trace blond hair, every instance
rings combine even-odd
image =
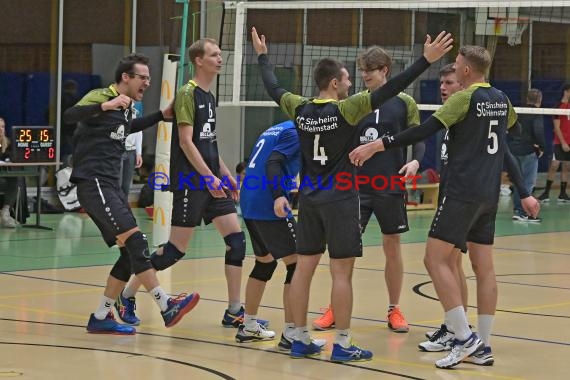
[[[188,52],[189,58],[192,64],[196,64],[196,58],[200,57],[204,57],[203,56],[205,52],[205,47],[206,43],[210,43],[216,45],[217,45],[217,41],[215,39],[209,38],[203,38],[196,41],[188,48]]]
[[[468,46],[463,46],[459,49],[459,53],[465,58],[473,70],[481,74],[487,75],[489,69],[492,61],[489,53],[484,47],[472,45],[466,45]]]

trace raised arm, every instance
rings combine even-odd
[[[431,36],[427,35],[424,45],[424,52],[422,56],[408,68],[404,71],[391,79],[387,83],[371,93],[371,101],[372,109],[378,108],[382,103],[401,92],[426,70],[431,64],[439,59],[453,48],[452,44],[453,40],[450,33],[443,31],[432,41]]]
[[[270,97],[278,104],[280,103],[281,96],[287,91],[280,87],[277,79],[269,62],[267,55],[267,48],[264,34],[259,36],[255,27],[252,27],[251,36],[252,34],[252,42],[254,49],[258,55],[258,63],[261,70],[262,78],[265,88]]]

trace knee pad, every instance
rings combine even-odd
[[[125,242],[125,245],[129,253],[131,264],[131,269],[132,273],[137,274],[141,273],[149,269],[153,269],[150,259],[148,244],[146,237],[141,231],[137,231],[130,236]]]
[[[157,270],[164,270],[175,264],[179,260],[186,254],[180,251],[171,243],[167,242],[163,247],[163,251],[162,255],[158,255],[155,251],[151,256],[150,259],[153,267]]]
[[[286,274],[286,278],[284,284],[290,284],[294,273],[296,268],[296,263],[294,263],[286,266],[287,273]]]
[[[268,263],[261,262],[256,260],[253,268],[251,273],[250,273],[249,277],[256,279],[260,281],[266,282],[270,280],[277,266],[277,262],[278,261],[274,260]]]
[[[110,273],[111,276],[123,282],[128,282],[130,278],[131,274],[131,265],[128,251],[127,251],[126,247],[120,247],[120,256],[111,270]]]
[[[223,238],[226,244],[225,260],[225,264],[235,266],[241,267],[243,263],[245,256],[245,250],[246,246],[245,241],[245,235],[244,232],[234,233]]]

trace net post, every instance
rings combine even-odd
[[[232,98],[232,103],[238,106],[240,99],[241,82],[242,78],[241,73],[243,57],[243,44],[245,21],[245,4],[240,2],[236,4],[236,27],[235,31],[234,54],[233,79]]]

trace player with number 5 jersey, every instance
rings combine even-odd
[[[489,340],[497,302],[497,287],[492,257],[492,248],[494,241],[495,223],[500,186],[501,173],[506,151],[506,164],[512,167],[514,160],[508,150],[506,141],[507,129],[515,125],[516,115],[508,98],[503,92],[490,86],[485,79],[491,63],[491,56],[485,48],[478,46],[462,46],[455,60],[456,77],[465,89],[454,94],[428,120],[418,127],[407,130],[395,136],[389,136],[357,148],[350,153],[350,160],[357,165],[386,148],[403,146],[422,140],[444,128],[449,130],[447,175],[443,193],[429,231],[424,261],[446,315],[446,319],[454,329],[455,337],[452,350],[447,356],[435,362],[437,368],[452,368],[470,356],[477,356],[483,360],[491,354]],[[487,275],[477,276],[479,335],[471,332],[462,303],[461,290],[454,273],[456,247],[464,247],[467,243],[473,267]],[[539,202],[530,195],[521,200],[523,207],[528,214],[536,216],[539,209]],[[520,171],[515,161],[513,172],[520,182]]]

